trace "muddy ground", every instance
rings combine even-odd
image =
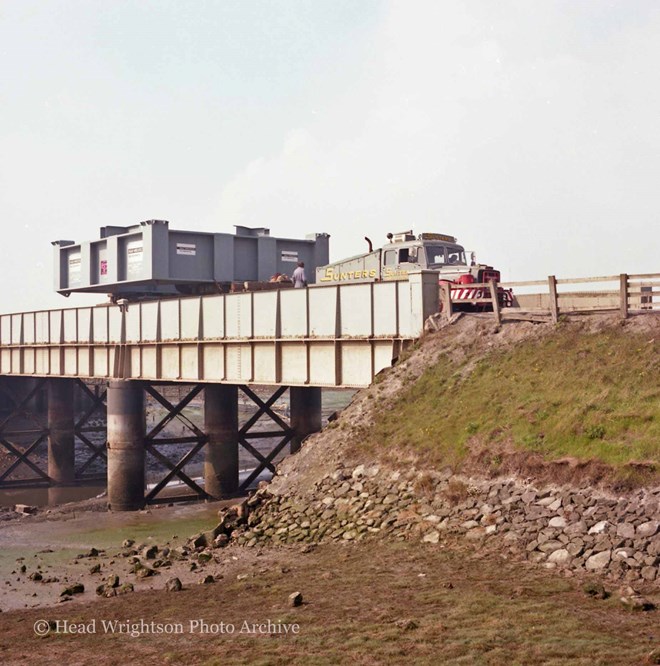
[[[438,545],[381,541],[301,547],[257,549],[228,548],[217,551],[217,560],[191,573],[188,563],[177,563],[157,576],[138,582],[125,559],[115,557],[124,539],[133,538],[140,543],[175,543],[202,527],[211,525],[218,506],[201,504],[160,509],[141,514],[71,513],[43,520],[27,518],[0,526],[2,582],[4,595],[0,596],[0,664],[291,664],[652,664],[651,653],[660,648],[659,612],[630,613],[615,598],[595,599],[584,592],[584,581],[567,578],[502,558],[496,549],[478,552],[463,539]],[[136,592],[109,599],[97,598],[93,587],[111,572],[136,585]],[[57,603],[66,579],[85,582],[85,592],[64,603]],[[25,579],[40,564],[46,575],[62,575],[62,582],[46,584]],[[185,584],[181,592],[164,591],[165,581],[176,574]],[[73,559],[93,546],[107,551],[99,557]],[[305,602],[299,607],[290,607],[288,597],[299,590]],[[7,573],[21,564],[26,563],[26,574]],[[101,574],[87,573],[96,562],[101,564]],[[210,574],[217,582],[200,584]]]

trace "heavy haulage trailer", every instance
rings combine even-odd
[[[310,234],[304,239],[275,238],[268,229],[236,226],[235,234],[170,230],[168,221],[150,220],[131,226],[108,226],[100,228],[100,239],[79,243],[63,240],[55,241],[55,289],[62,295],[78,292],[105,293],[114,301],[125,299],[129,301],[170,297],[183,294],[194,295],[260,289],[269,286],[292,286],[277,280],[279,276],[291,275],[299,262],[304,262],[310,286],[407,280],[410,272],[424,269],[437,272],[439,285],[449,289],[455,310],[488,310],[492,308],[491,282],[500,283],[500,273],[491,266],[477,263],[473,252],[468,256],[453,236],[428,232],[415,235],[410,231],[387,235],[389,242],[382,248],[374,250],[370,239],[368,252],[329,264],[329,233]],[[512,292],[498,286],[497,294],[500,307],[512,306]]]

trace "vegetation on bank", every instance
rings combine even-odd
[[[492,465],[497,466],[500,451],[523,451],[541,454],[545,460],[555,460],[569,456],[582,461],[595,460],[610,465],[623,476],[633,474],[636,462],[651,463],[642,467],[656,479],[660,467],[660,341],[651,333],[630,333],[618,326],[596,333],[586,333],[561,323],[553,332],[540,338],[528,339],[484,354],[478,350],[458,364],[445,354],[416,381],[407,384],[387,408],[380,408],[369,436],[371,444],[410,448],[432,463],[459,465],[474,448],[493,447]]]

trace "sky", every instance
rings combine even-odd
[[[51,240],[94,240],[101,225],[130,225],[146,219],[169,219],[171,228],[232,233],[235,224],[270,228],[274,236],[301,237],[314,232],[329,232],[332,261],[364,251],[366,234],[379,246],[389,231],[432,231],[452,234],[481,261],[497,267],[506,281],[660,271],[660,89],[657,66],[660,61],[660,4],[654,0],[467,0],[460,2],[445,0],[0,0],[0,278],[5,287],[0,297],[0,312],[88,304],[100,296],[64,298],[54,293]]]

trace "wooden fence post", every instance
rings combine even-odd
[[[628,274],[620,274],[620,312],[622,320],[628,318]]]
[[[548,277],[549,294],[550,312],[553,323],[557,323],[559,316],[558,298],[557,291],[557,284],[556,277],[553,275]]]
[[[489,285],[493,310],[498,326],[500,326],[502,322],[498,296],[498,291],[495,280],[490,280]]]

